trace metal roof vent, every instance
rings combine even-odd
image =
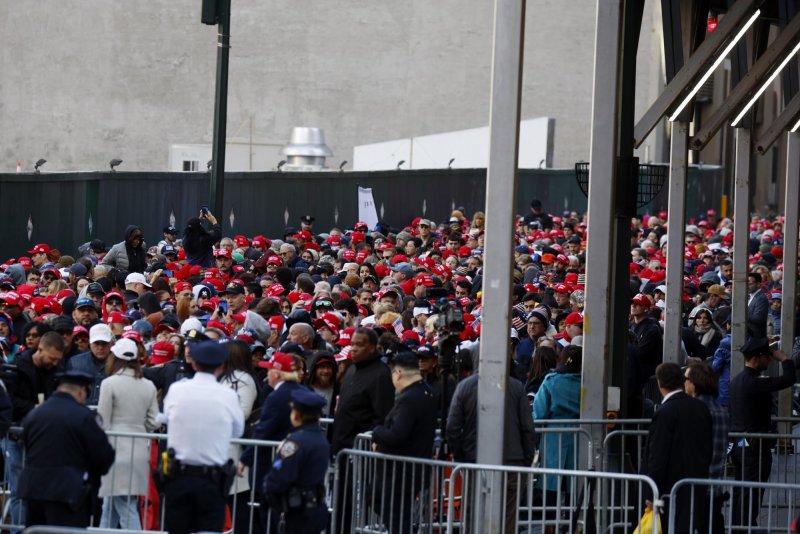
[[[324,168],[326,158],[334,155],[325,142],[324,129],[313,127],[293,127],[289,142],[280,152],[286,157],[287,163],[283,168],[284,170],[303,171],[315,171]]]

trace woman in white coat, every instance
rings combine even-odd
[[[107,364],[107,378],[101,383],[97,413],[102,417],[104,429],[108,431],[133,432],[151,432],[157,428],[158,405],[155,385],[143,377],[138,358],[138,349],[136,343],[129,339],[123,338],[118,340],[112,348]],[[104,499],[100,527],[108,529],[142,530],[139,511],[139,496],[147,495],[150,472],[150,440],[143,438],[111,437],[109,439],[116,452],[116,460],[109,473],[102,477],[99,495]]]

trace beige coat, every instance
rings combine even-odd
[[[98,411],[103,420],[104,429],[108,431],[131,432],[153,432],[160,425],[155,421],[159,411],[154,383],[144,378],[138,379],[134,377],[133,370],[125,369],[114,375],[102,380],[99,394]],[[150,440],[142,438],[128,438],[109,436],[109,440],[116,452],[115,462],[108,474],[102,477],[99,497],[127,495],[146,495],[150,476]]]
[[[220,383],[229,387],[235,391],[239,398],[239,403],[244,414],[245,422],[250,417],[253,407],[258,395],[258,387],[255,381],[251,375],[243,371],[234,370],[231,377],[226,377],[220,380]],[[249,478],[249,470],[246,465],[242,476],[237,476],[229,492],[230,495],[250,491]],[[238,463],[241,453],[241,446],[236,444],[231,444],[229,448],[229,458]]]

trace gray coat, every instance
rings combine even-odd
[[[103,420],[103,428],[107,431],[136,432],[152,432],[160,425],[155,421],[159,411],[155,385],[145,378],[135,379],[132,369],[124,369],[102,381],[100,392],[100,397],[97,411]],[[126,495],[147,495],[150,472],[150,440],[142,438],[128,438],[109,436],[109,441],[116,452],[116,460],[110,471],[102,478],[99,497]]]
[[[126,248],[126,242],[122,240],[122,242],[115,244],[103,258],[101,264],[117,268],[121,270],[128,270],[129,263]]]
[[[477,455],[478,374],[476,373],[458,383],[452,399],[446,427],[446,439],[456,461],[465,462],[475,462]],[[535,433],[531,407],[521,382],[513,377],[509,377],[506,389],[503,463],[522,461],[525,466],[531,466],[534,457],[535,447],[534,441]]]

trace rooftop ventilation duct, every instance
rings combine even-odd
[[[293,127],[289,142],[280,152],[286,157],[287,164],[283,166],[283,170],[290,171],[318,171],[324,169],[326,157],[334,155],[325,142],[324,129],[313,127]]]

